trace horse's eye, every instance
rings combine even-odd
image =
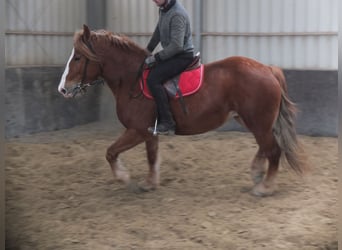
[[[74,59],[74,61],[78,61],[82,58],[79,56],[75,56]]]

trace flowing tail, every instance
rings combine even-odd
[[[278,80],[281,86],[282,90],[280,108],[278,116],[273,127],[273,133],[276,139],[276,140],[282,151],[282,160],[286,159],[291,168],[296,172],[301,175],[305,173],[308,167],[307,164],[307,158],[305,154],[302,146],[298,140],[295,125],[295,121],[297,110],[296,106],[288,97],[286,80],[282,70],[279,68],[271,65],[271,69],[274,75]]]

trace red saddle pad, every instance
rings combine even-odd
[[[180,75],[179,80],[179,88],[181,91],[183,96],[187,96],[193,94],[199,90],[202,84],[203,72],[203,64],[201,64],[198,68],[191,70],[182,72]],[[151,70],[147,69],[145,71],[144,69],[142,81],[140,81],[140,86],[143,93],[147,98],[153,99],[153,98],[148,88],[146,80],[150,71]],[[175,98],[179,98],[178,92],[175,97]]]

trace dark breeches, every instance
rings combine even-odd
[[[161,91],[164,91],[162,85],[164,83],[168,80],[179,74],[186,69],[187,66],[191,63],[193,59],[192,55],[185,54],[185,55],[178,56],[171,58],[171,59],[159,62],[156,66],[152,68],[147,79],[147,84],[152,95],[155,97],[159,95]]]

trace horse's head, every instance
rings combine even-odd
[[[101,66],[99,61],[96,56],[96,53],[93,47],[91,40],[91,32],[88,27],[84,24],[83,31],[75,32],[74,43],[74,48],[73,48],[69,59],[66,65],[65,69],[58,87],[58,91],[65,97],[68,98],[76,96],[78,94],[85,92],[86,87],[93,85],[103,80],[98,80],[98,78],[101,74]]]

